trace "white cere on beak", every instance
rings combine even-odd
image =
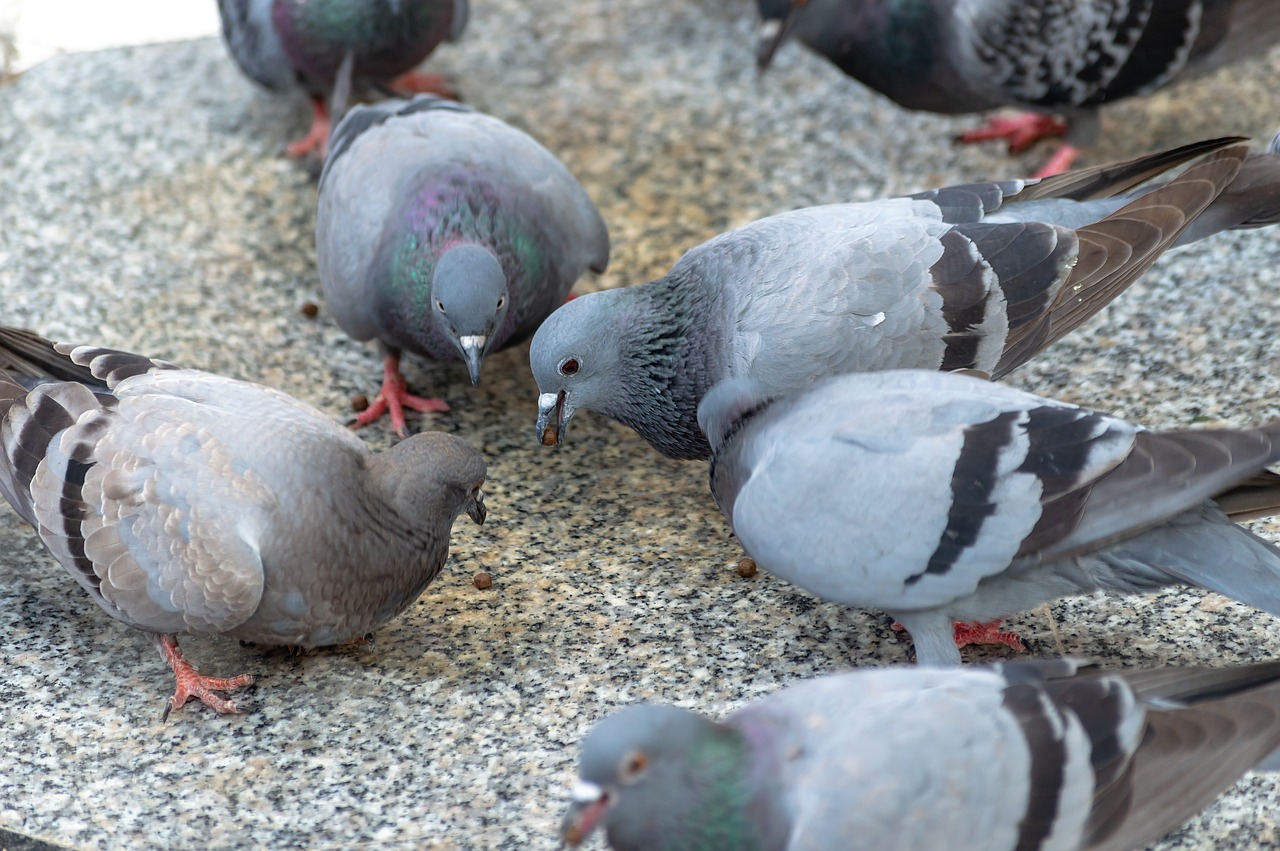
[[[587,804],[599,801],[605,794],[603,789],[597,784],[581,781],[576,784],[572,789],[570,793],[571,800],[575,803]]]
[[[545,410],[554,408],[558,404],[559,398],[558,393],[543,393],[539,395],[538,403],[539,408]]]
[[[761,22],[758,33],[761,41],[771,42],[776,38],[782,26],[782,19],[773,18]]]
[[[458,338],[460,343],[464,349],[472,349],[478,351],[482,351],[487,341],[487,337],[483,335],[465,335]]]

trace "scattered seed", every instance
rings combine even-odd
[[[738,561],[736,568],[738,575],[744,578],[750,578],[756,575],[757,571],[757,566],[754,560],[749,557],[744,557]]]
[[[319,306],[313,302],[308,301],[303,303],[301,306],[301,312],[304,317],[309,318],[315,318],[319,312]]]
[[[473,578],[473,583],[476,588],[480,590],[486,590],[492,587],[493,583],[491,575],[486,572],[479,572]]]
[[[361,412],[366,410],[369,406],[369,400],[367,396],[363,394],[357,394],[351,398],[351,406],[354,411]]]

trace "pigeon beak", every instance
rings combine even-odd
[[[472,493],[471,497],[468,501],[466,509],[467,515],[478,525],[482,525],[485,521],[487,517],[487,510],[484,504],[484,493],[478,486]]]
[[[484,356],[488,338],[483,335],[465,335],[458,338],[460,347],[466,363],[473,386],[478,385],[482,360]]]
[[[809,0],[792,0],[791,7],[782,19],[773,18],[762,21],[758,31],[757,56],[757,67],[761,72],[768,69],[776,52],[789,35],[801,10]]]
[[[563,442],[566,430],[574,412],[573,408],[567,403],[567,392],[562,389],[557,393],[541,393],[538,400],[539,410],[536,426],[536,432],[539,440],[543,445],[552,446]]]
[[[561,838],[568,847],[576,847],[586,840],[595,830],[609,806],[610,801],[608,793],[598,785],[586,782],[580,782],[574,788],[571,793],[573,803],[561,823]]]

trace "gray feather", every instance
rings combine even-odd
[[[136,629],[161,634],[218,634],[266,644],[329,645],[364,636],[395,616],[416,599],[444,564],[452,522],[465,510],[482,520],[479,498],[486,467],[476,452],[457,438],[441,434],[421,434],[375,456],[349,431],[313,408],[275,390],[119,351],[89,347],[58,347],[113,390],[95,393],[79,383],[45,383],[28,392],[0,382],[0,489],[71,576],[113,617]]]
[[[1231,139],[1219,139],[1040,182],[1004,181],[945,188],[905,198],[801,209],[763,219],[721,235],[687,252],[664,278],[641,285],[583,296],[557,310],[536,332],[529,355],[540,393],[538,431],[540,439],[560,439],[576,409],[592,409],[626,424],[668,458],[706,458],[710,449],[696,425],[696,407],[714,383],[730,377],[751,377],[773,395],[792,393],[825,374],[904,368],[947,369],[1003,376],[1104,308],[1205,215],[1214,215],[1214,228],[1252,224],[1280,184],[1279,156],[1247,153]],[[1134,182],[1163,176],[1164,184],[1134,188]],[[1164,172],[1198,158],[1172,180]],[[1243,180],[1241,162],[1256,162]]]
[[[821,380],[799,394],[770,401],[761,386],[727,383],[706,396],[699,415],[712,444],[712,492],[745,548],[761,566],[825,599],[888,610],[911,631],[922,663],[957,663],[950,621],[991,622],[1065,595],[1104,590],[1134,594],[1177,583],[1207,588],[1280,616],[1280,550],[1234,524],[1210,500],[1280,463],[1280,421],[1255,429],[1151,433],[1117,419],[968,377],[917,370],[840,376]]]
[[[1280,743],[1280,662],[1220,670],[1180,669],[1106,673],[1061,660],[952,671],[897,669],[865,670],[793,684],[716,722],[683,708],[649,705],[631,706],[601,721],[582,742],[579,786],[562,831],[572,846],[601,826],[617,851],[653,848],[681,851],[736,848],[787,851],[844,847],[857,836],[857,847],[899,847],[929,851],[968,846],[994,850],[1140,847],[1179,826]]]
[[[1271,0],[920,0],[905,3],[864,0],[756,0],[769,32],[758,49],[760,63],[767,66],[782,39],[792,37],[831,61],[845,73],[908,108],[944,113],[979,112],[1006,105],[1073,118],[1069,139],[1075,145],[1091,144],[1099,126],[1094,112],[1105,103],[1153,91],[1181,79],[1260,53],[1280,41],[1280,19]]]
[[[609,245],[604,221],[582,187],[552,154],[524,133],[492,117],[441,99],[420,97],[408,102],[395,100],[353,109],[333,134],[333,152],[322,176],[317,221],[317,256],[327,302],[339,324],[357,340],[377,339],[391,351],[407,350],[441,360],[462,360],[459,336],[484,335],[489,353],[526,338],[566,297],[574,282],[588,269],[602,271],[608,263]],[[471,310],[456,303],[467,301],[478,283],[471,278],[447,284],[437,275],[437,262],[450,245],[473,244],[490,253],[502,268],[491,299]],[[439,292],[446,284],[459,288],[453,301]]]

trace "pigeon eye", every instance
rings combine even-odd
[[[566,358],[559,366],[559,371],[561,375],[568,376],[576,375],[580,368],[579,360],[572,358]]]
[[[648,765],[648,758],[643,752],[634,751],[624,757],[619,772],[619,778],[624,783],[633,783],[643,775]]]
[[[506,303],[506,299],[505,295],[500,297],[497,303],[496,308],[498,309],[502,309]]]
[[[438,311],[443,314],[445,313],[445,309],[442,301],[437,299],[435,302],[435,306]]]

